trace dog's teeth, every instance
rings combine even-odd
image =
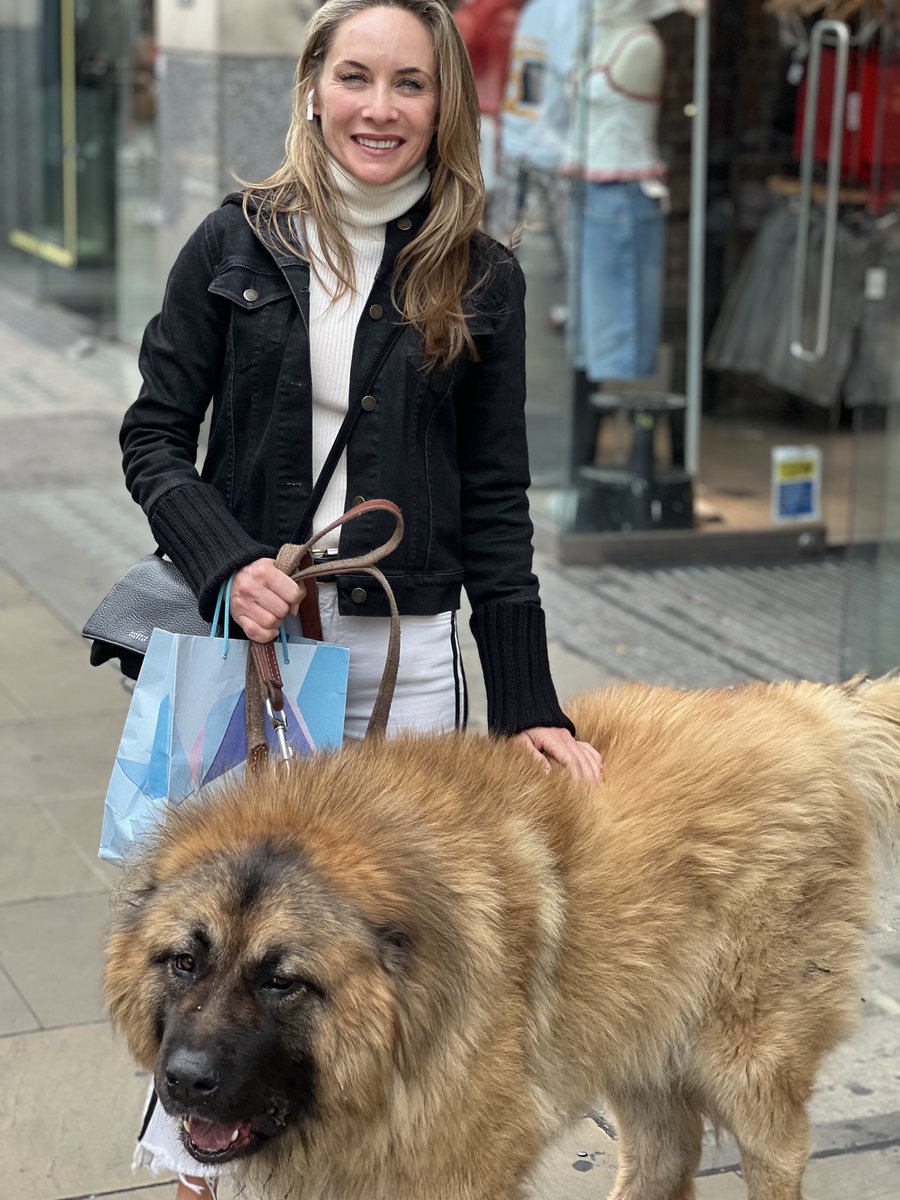
[[[184,1130],[190,1134],[190,1124],[187,1119],[183,1119],[182,1123]]]
[[[236,1128],[231,1136],[230,1143],[234,1143],[238,1138],[240,1134],[239,1128]]]

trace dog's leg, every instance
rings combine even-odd
[[[798,1053],[789,1062],[787,1054],[777,1055],[777,1045],[771,1030],[754,1029],[759,1049],[740,1056],[712,1058],[706,1064],[707,1085],[703,1103],[716,1122],[730,1131],[738,1142],[750,1200],[801,1200],[801,1181],[809,1155],[809,1124],[805,1104],[812,1091],[818,1056],[808,1055],[803,1061]],[[802,1033],[798,1027],[793,1041],[784,1044],[795,1047],[801,1045]],[[739,1044],[740,1038],[732,1031],[732,1045]]]
[[[748,1200],[801,1200],[801,1182],[809,1154],[809,1134],[808,1121],[804,1107],[799,1105],[789,1110],[782,1104],[777,1122],[768,1123],[766,1130],[746,1130],[736,1131],[741,1151],[743,1173],[748,1189]]]
[[[608,1200],[695,1200],[694,1177],[699,1165],[703,1127],[702,1116],[679,1091],[648,1091],[611,1097],[617,1127],[619,1144],[619,1164],[615,1185]]]

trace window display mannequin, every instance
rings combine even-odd
[[[575,76],[575,101],[566,172],[576,180],[573,210],[573,250],[570,277],[572,355],[576,369],[576,444],[573,448],[576,464],[592,461],[597,421],[584,411],[591,391],[608,381],[641,379],[654,375],[662,323],[665,246],[665,218],[668,208],[667,170],[658,150],[657,131],[665,72],[665,48],[652,22],[680,8],[696,14],[703,5],[672,0],[594,0],[586,16]]]

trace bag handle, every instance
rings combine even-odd
[[[387,598],[390,612],[390,631],[385,666],[365,736],[380,737],[385,734],[398,673],[400,650],[400,624],[396,600],[389,583],[376,564],[395,550],[402,540],[404,528],[401,511],[392,501],[375,499],[366,501],[350,509],[303,544],[284,544],[276,559],[276,565],[296,582],[356,572],[370,575],[380,584]],[[264,643],[251,642],[251,651],[248,657],[246,683],[248,758],[251,769],[256,769],[265,761],[268,752],[262,713],[265,708],[275,727],[284,758],[289,756],[285,735],[283,684],[273,642]],[[335,529],[358,517],[374,511],[384,511],[394,517],[395,527],[387,541],[366,554],[341,560],[331,558],[305,565],[313,545]]]

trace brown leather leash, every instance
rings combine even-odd
[[[400,652],[400,624],[396,601],[389,583],[376,564],[395,550],[402,540],[404,528],[401,510],[391,501],[375,499],[356,505],[302,544],[282,545],[275,564],[295,581],[306,586],[307,594],[299,609],[304,636],[322,640],[315,581],[349,573],[361,573],[371,575],[384,589],[390,611],[390,630],[385,667],[365,736],[381,737],[385,734],[396,682]],[[247,759],[250,770],[258,770],[266,763],[268,756],[264,712],[274,727],[283,759],[289,759],[284,712],[283,683],[274,642],[252,643],[247,662],[246,685]],[[395,518],[395,528],[386,542],[366,554],[351,558],[314,559],[312,552],[314,545],[335,529],[362,515],[376,511],[387,512]]]

